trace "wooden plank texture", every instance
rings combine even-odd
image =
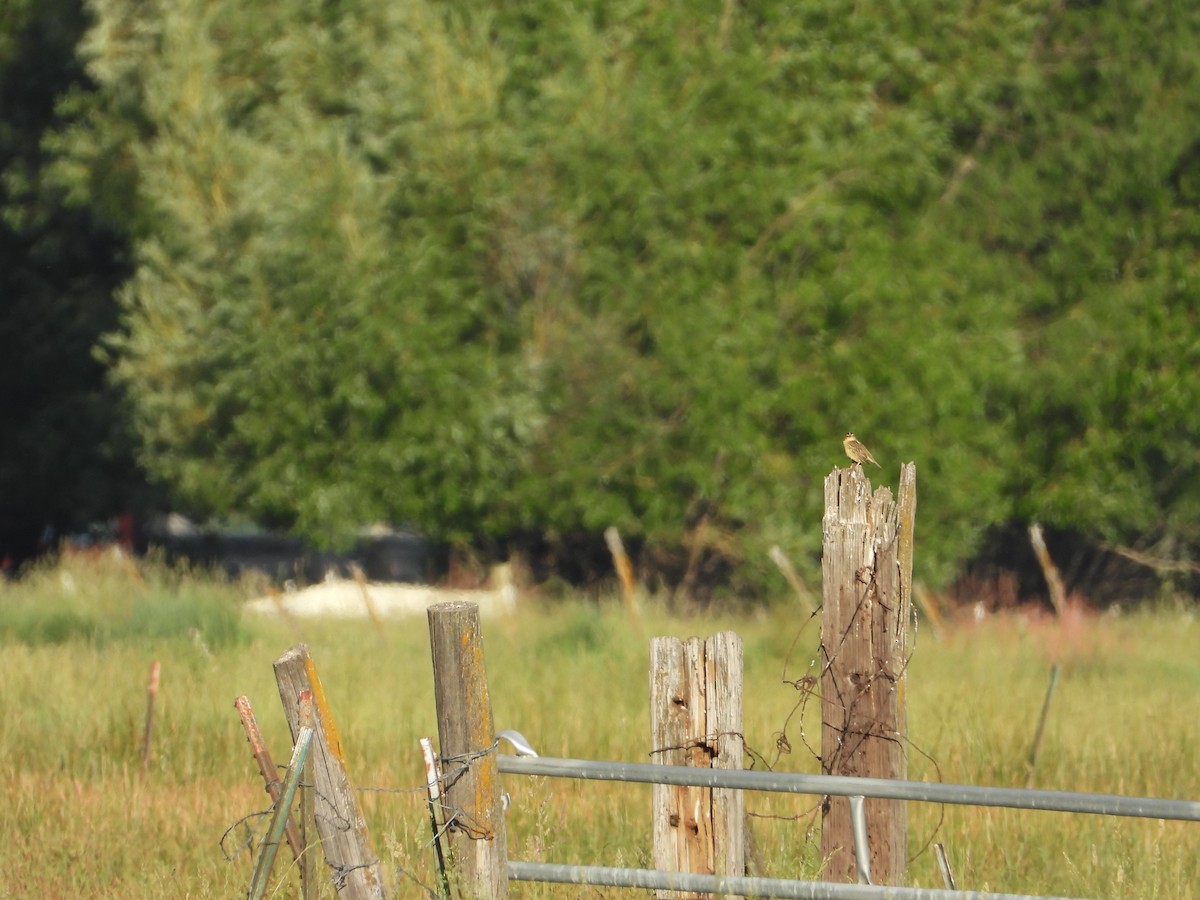
[[[906,731],[903,686],[909,650],[912,544],[916,497],[916,467],[910,462],[902,467],[898,506],[888,488],[873,490],[861,466],[834,470],[825,480],[825,513],[823,523],[823,612],[821,638],[822,770],[825,774],[903,779],[907,777]],[[895,885],[903,882],[907,851],[907,818],[903,802],[872,799],[865,804],[872,879],[875,883]],[[831,797],[823,805],[821,849],[826,881],[853,882],[856,878],[849,804],[845,798]]]
[[[741,701],[742,651],[741,637],[730,631],[702,640],[694,637],[684,641],[666,636],[651,640],[650,680],[653,758],[658,764],[741,769],[743,752]],[[745,826],[744,796],[741,791],[690,786],[652,785],[652,818],[655,867],[667,871],[736,875],[745,874],[743,835]],[[659,890],[658,898],[709,896]]]
[[[496,760],[494,726],[485,668],[478,604],[460,601],[434,604],[428,611],[443,786],[443,808],[448,810],[446,836],[450,852],[451,884],[460,896],[472,900],[493,900],[507,896],[508,877],[505,825]]]
[[[342,741],[314,663],[305,644],[298,644],[275,661],[274,669],[282,703],[294,742],[299,734],[301,725],[299,699],[303,691],[312,691],[315,735],[311,757],[313,777],[311,792],[315,825],[338,897],[344,900],[382,900],[385,896],[378,857],[372,845],[365,820],[360,810],[349,773]]]

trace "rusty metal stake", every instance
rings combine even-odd
[[[267,835],[262,845],[262,850],[252,878],[248,894],[250,900],[261,900],[265,893],[280,841],[289,819],[289,814],[312,743],[314,733],[311,692],[306,691],[301,696],[301,719],[303,723],[299,732],[288,769]]]
[[[274,804],[278,804],[281,796],[281,785],[271,756],[264,743],[248,698],[244,694],[234,701],[261,776],[265,783],[265,789]],[[304,849],[304,842],[294,821],[289,816],[285,828],[285,832],[289,846],[296,860],[300,860]]]

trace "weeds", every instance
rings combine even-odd
[[[250,589],[197,573],[143,566],[136,577],[124,567],[38,571],[0,595],[0,770],[6,773],[0,810],[0,885],[22,885],[29,896],[222,897],[245,893],[251,865],[245,854],[227,862],[217,842],[231,823],[268,805],[232,704],[246,692],[276,760],[286,759],[289,742],[270,663],[298,638],[288,625],[238,616]],[[1054,624],[996,619],[919,644],[908,674],[910,739],[937,761],[910,754],[910,778],[1020,786],[1051,662],[1063,669],[1038,760],[1036,787],[1200,799],[1200,721],[1185,712],[1200,690],[1199,626],[1185,610],[1164,611],[1073,623],[1065,640],[1053,633]],[[734,627],[746,645],[745,735],[751,748],[767,750],[795,701],[795,690],[781,682],[784,659],[800,621],[784,610],[738,618],[671,617],[651,607],[635,625],[619,605],[567,602],[483,624],[496,728],[518,728],[542,754],[636,761],[648,759],[647,663],[651,634],[704,635]],[[367,622],[295,622],[312,651],[344,739],[354,781],[363,789],[363,808],[387,877],[402,897],[434,882],[423,797],[418,737],[436,734],[426,624],[420,620],[387,621],[380,635]],[[1200,881],[1196,824],[909,804],[911,853],[934,836],[947,846],[960,887],[1099,897],[1183,897]],[[609,865],[650,866],[649,786],[508,778],[510,843],[514,858]],[[768,876],[812,878],[818,874],[812,797],[748,795],[751,824]],[[150,767],[142,773],[139,752],[147,673],[152,660],[161,659],[163,676]],[[941,886],[932,852],[909,863],[912,884]],[[791,771],[819,771],[818,762],[799,742],[775,767]],[[517,898],[573,898],[580,893],[571,887],[513,885]],[[802,633],[793,659],[811,656],[817,628]],[[810,704],[803,727],[817,734],[817,704]],[[614,889],[588,896],[635,898]]]

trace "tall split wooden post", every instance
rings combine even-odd
[[[743,652],[741,639],[735,632],[723,632],[704,640],[694,637],[684,641],[670,637],[652,638],[650,648],[650,681],[653,759],[660,764],[732,769],[743,768],[742,701]],[[743,791],[654,784],[652,790],[654,864],[659,870],[733,876],[745,875],[745,812]],[[657,897],[706,897],[712,895],[659,891]]]
[[[505,826],[496,759],[494,726],[485,668],[478,605],[471,602],[448,602],[431,605],[428,611],[442,775],[444,779],[442,798],[446,814],[452,886],[460,895],[471,900],[495,900],[506,897],[508,880]]]
[[[311,691],[315,731],[311,756],[312,766],[312,813],[321,847],[339,897],[343,900],[384,900],[385,894],[378,857],[372,845],[366,822],[357,803],[340,736],[314,663],[305,644],[298,644],[275,661],[274,667],[278,688],[293,740],[297,740],[302,726],[299,698],[304,691]]]
[[[823,524],[823,614],[821,634],[822,770],[825,774],[900,779],[907,778],[906,718],[904,692],[911,614],[911,580],[916,499],[916,466],[909,462],[902,466],[897,501],[886,486],[874,491],[860,465],[835,470],[825,479],[825,510]],[[899,885],[904,879],[907,849],[907,816],[903,801],[868,799],[865,804],[871,879],[874,884]],[[830,796],[823,807],[821,850],[826,881],[852,882],[857,880],[849,799]]]

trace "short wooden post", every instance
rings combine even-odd
[[[342,742],[314,663],[305,644],[298,644],[275,661],[274,668],[281,699],[294,742],[298,737],[302,726],[300,715],[299,699],[303,691],[312,691],[315,731],[312,755],[313,786],[310,790],[314,808],[312,814],[326,861],[331,869],[334,885],[341,900],[383,900],[385,893],[378,860],[350,778]]]
[[[1050,554],[1045,541],[1042,526],[1036,522],[1030,524],[1028,529],[1031,543],[1043,572],[1049,591],[1052,606],[1057,616],[1061,619],[1066,609],[1067,603],[1067,594],[1065,584]]]
[[[650,640],[650,680],[653,759],[660,764],[741,769],[743,758],[742,711],[742,641],[735,632],[724,632],[704,640],[661,637]],[[743,792],[736,790],[664,785],[652,785],[654,864],[660,870],[736,876],[745,875],[745,813]],[[659,891],[657,897],[707,897],[711,895]]]
[[[817,607],[813,600],[811,592],[806,588],[788,557],[778,545],[773,545],[769,551],[769,556],[791,587],[807,613],[811,616],[817,612]]]
[[[142,745],[142,767],[144,771],[148,766],[155,713],[156,700],[159,688],[160,676],[160,664],[159,660],[153,660],[151,668],[147,691],[147,706]]]
[[[427,611],[430,632],[435,701],[438,726],[447,839],[450,851],[451,883],[459,895],[474,900],[495,900],[506,897],[508,880],[505,825],[496,761],[495,734],[480,632],[479,609],[476,603],[458,601],[434,604]]]
[[[369,590],[365,572],[356,564],[352,564],[352,575],[360,591],[366,611],[377,633],[381,638],[385,636],[384,624]]]
[[[614,566],[621,584],[626,610],[632,622],[636,625],[638,621],[635,581],[632,563],[624,546],[618,530],[615,526],[609,526],[604,533],[605,541],[613,560]]]
[[[886,487],[873,492],[861,466],[834,470],[825,480],[823,571],[822,670],[822,770],[825,774],[900,779],[907,777],[904,681],[908,656],[911,609],[911,572],[916,502],[916,465],[908,463],[901,468],[898,503]],[[878,884],[898,885],[904,880],[907,849],[907,820],[904,802],[868,799],[865,808],[872,880]],[[831,797],[823,805],[821,848],[825,880],[851,882],[856,880],[851,813],[847,799]]]

